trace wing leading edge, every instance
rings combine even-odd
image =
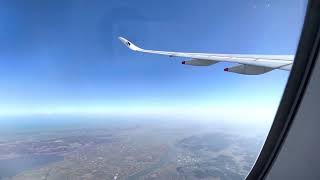
[[[163,51],[149,50],[143,49],[135,45],[131,42],[123,37],[119,37],[119,40],[124,44],[131,50],[146,53],[154,54],[163,55],[171,57],[182,57],[190,59],[182,62],[182,64],[198,66],[208,66],[220,62],[228,62],[242,64],[236,66],[223,69],[228,72],[232,72],[242,74],[253,75],[262,74],[271,71],[275,69],[287,70],[287,71],[291,70],[292,65],[294,57],[293,55],[263,55],[241,54],[219,54],[197,53],[191,53],[177,52]]]

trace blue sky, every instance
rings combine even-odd
[[[31,0],[27,1],[0,1],[0,113],[5,114],[40,112],[58,113],[63,112],[100,112],[111,111],[115,113],[156,111],[167,112],[167,110],[197,112],[191,109],[211,110],[213,108],[224,110],[227,106],[231,112],[238,111],[245,115],[254,108],[269,109],[265,113],[274,113],[280,99],[289,72],[275,71],[259,76],[245,76],[224,72],[223,69],[233,64],[223,63],[207,67],[196,67],[180,65],[182,58],[170,58],[131,52],[118,41],[117,36],[124,36],[144,48],[164,50],[195,52],[263,54],[295,54],[303,21],[306,2],[299,0],[286,0],[280,1],[272,0],[216,1],[212,0],[168,1],[132,0],[58,1]]]

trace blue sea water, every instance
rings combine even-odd
[[[16,158],[0,160],[0,179],[13,176],[23,171],[28,170],[34,169],[50,163],[57,162],[63,160],[63,157],[58,155],[54,155],[50,154],[52,155],[33,155],[20,157]]]

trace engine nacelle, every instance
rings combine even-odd
[[[257,75],[266,73],[274,69],[270,68],[264,67],[249,65],[237,65],[239,66],[235,66],[230,68],[225,68],[224,71],[236,73],[240,74],[251,75]]]
[[[192,59],[190,60],[182,61],[181,63],[186,65],[199,66],[207,66],[217,63],[217,61],[208,60],[196,59]]]

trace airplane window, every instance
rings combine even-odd
[[[290,72],[302,28],[307,0],[272,0],[214,1],[210,0],[166,1],[95,0],[89,1],[10,0],[0,2],[0,179],[133,179],[244,179],[253,165],[264,142],[274,117]]]

